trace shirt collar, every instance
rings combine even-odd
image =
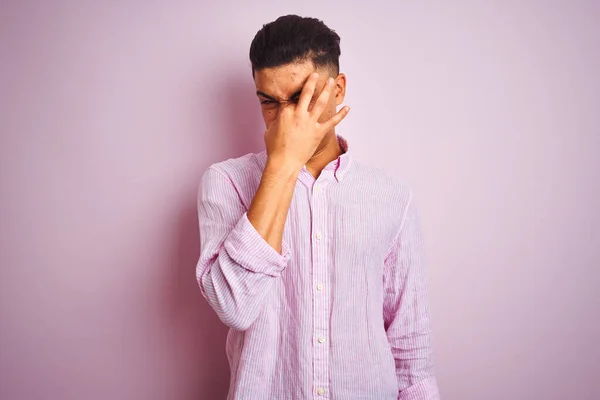
[[[340,135],[336,135],[337,139],[342,151],[342,153],[339,157],[328,164],[323,170],[334,170],[334,175],[337,181],[340,182],[349,169],[351,162],[351,156],[349,152],[349,148],[347,140]]]

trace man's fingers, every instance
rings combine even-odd
[[[320,117],[328,102],[332,92],[333,84],[333,78],[329,78],[320,94],[315,103],[310,111],[311,115],[316,119]]]
[[[342,121],[347,115],[350,109],[347,105],[341,109],[333,116],[327,121],[321,124],[322,129],[326,132],[330,131],[332,129]]]
[[[318,77],[318,73],[312,73],[309,77],[305,83],[301,92],[299,100],[297,106],[301,111],[307,111],[311,100],[314,94],[316,84]]]

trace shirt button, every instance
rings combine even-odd
[[[322,344],[323,343],[324,343],[326,339],[323,337],[319,337],[318,340],[318,342]]]
[[[317,393],[319,396],[323,396],[323,395],[325,392],[326,391],[322,388],[318,388]]]
[[[318,291],[322,291],[323,289],[323,285],[319,283],[316,287]]]
[[[320,231],[316,233],[316,238],[320,240],[320,238],[321,240],[323,236],[321,232]]]

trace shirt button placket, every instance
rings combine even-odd
[[[312,248],[313,256],[313,271],[314,327],[313,337],[314,349],[314,382],[315,392],[319,399],[328,399],[329,375],[329,348],[328,344],[329,330],[329,321],[327,317],[329,313],[329,301],[327,259],[327,209],[326,197],[323,183],[314,183],[312,196],[313,216],[313,244]]]

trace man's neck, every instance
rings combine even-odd
[[[311,158],[306,164],[307,169],[316,179],[327,164],[336,159],[343,153],[343,151],[340,146],[334,131],[330,132],[324,137],[319,146]]]

